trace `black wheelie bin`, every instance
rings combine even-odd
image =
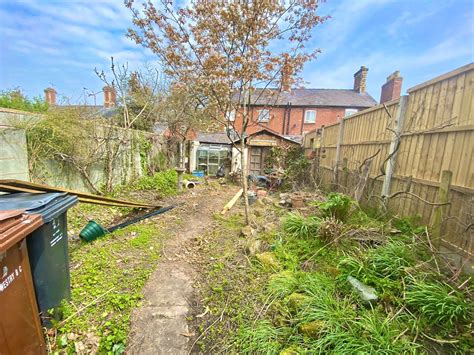
[[[67,210],[77,203],[77,197],[64,193],[44,193],[40,194],[22,193],[15,193],[0,196],[0,210],[24,209],[29,214],[36,214],[41,216],[44,223],[42,227],[35,230],[26,238],[29,258],[39,310],[46,316],[47,311],[60,305],[61,301],[70,297],[70,279],[67,229]]]

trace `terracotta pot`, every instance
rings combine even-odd
[[[296,208],[300,208],[304,207],[304,202],[302,197],[300,196],[293,196],[291,199],[291,201],[292,207]]]

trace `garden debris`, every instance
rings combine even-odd
[[[351,276],[348,276],[347,279],[351,285],[357,292],[363,301],[368,302],[370,303],[378,300],[378,297],[374,288],[371,287],[364,284],[355,278]]]
[[[298,194],[293,194],[293,195],[291,198],[291,204],[293,208],[301,208],[305,206],[305,204],[302,196]]]
[[[299,328],[300,333],[307,336],[312,337],[317,337],[326,327],[326,325],[324,321],[320,321],[316,320],[317,321],[309,322],[311,323],[302,324]]]
[[[280,206],[297,208],[301,208],[305,206],[309,202],[315,201],[320,202],[325,201],[324,195],[318,190],[313,192],[299,191],[291,193],[280,193],[279,198],[279,204]]]
[[[151,208],[162,207],[156,205],[139,203],[135,202],[105,197],[73,190],[63,189],[65,188],[54,187],[47,185],[38,184],[20,180],[10,179],[3,180],[0,180],[0,191],[9,193],[22,192],[36,193],[55,192],[64,192],[78,196],[79,202],[111,206],[139,208]]]
[[[241,230],[241,234],[246,237],[255,237],[257,233],[255,229],[254,229],[249,225],[244,227]]]
[[[262,247],[262,243],[260,240],[256,239],[251,239],[246,243],[245,248],[246,253],[251,256],[254,256],[261,251]]]
[[[242,195],[243,191],[243,189],[240,189],[233,197],[224,207],[221,213],[223,215],[229,210],[230,210],[237,201]]]
[[[271,269],[278,269],[279,267],[278,259],[276,257],[274,253],[270,252],[265,252],[263,253],[257,254],[255,255],[258,260],[262,265],[264,268]]]
[[[81,239],[90,242],[104,235],[126,227],[148,218],[164,213],[176,207],[176,205],[172,205],[164,208],[158,209],[157,210],[140,215],[129,220],[108,228],[104,228],[94,221],[90,221],[82,230],[79,235]]]
[[[333,218],[326,218],[320,223],[318,233],[320,238],[326,242],[334,242],[342,235],[344,226],[340,221]]]
[[[380,244],[387,240],[386,239],[380,230],[376,228],[359,228],[355,229],[352,229],[346,232],[346,237],[349,239],[358,241],[363,242],[370,242],[376,244]]]

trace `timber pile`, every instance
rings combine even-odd
[[[5,180],[0,180],[0,192],[13,193],[23,192],[32,193],[62,192],[78,196],[79,202],[94,204],[112,206],[138,208],[155,208],[163,206],[147,204],[105,197],[77,191],[56,187],[28,182],[26,181],[10,179]]]

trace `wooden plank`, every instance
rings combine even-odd
[[[115,203],[123,205],[140,207],[145,208],[159,207],[156,205],[144,204],[138,203],[131,201],[109,198],[103,196],[99,196],[87,193],[76,191],[63,188],[54,187],[46,185],[38,184],[20,180],[12,179],[7,179],[3,180],[0,180],[0,184],[9,186],[14,187],[18,187],[35,190],[49,192],[64,192],[72,194],[85,199],[101,201]]]
[[[473,62],[449,72],[441,75],[439,76],[417,85],[408,89],[407,92],[410,94],[415,91],[427,86],[433,85],[439,82],[461,74],[470,71],[474,70],[474,62]]]
[[[474,124],[474,118],[472,117],[473,113],[472,113],[474,106],[472,102],[474,94],[473,89],[474,71],[472,71],[468,73],[467,72],[464,84],[464,91],[462,96],[461,105],[459,116],[459,125],[465,125]]]
[[[451,112],[451,116],[455,121],[455,126],[460,126],[461,124],[460,112],[463,94],[465,85],[466,76],[465,72],[457,77],[456,88],[454,95],[452,108]]]
[[[468,186],[469,179],[468,174],[470,167],[473,163],[474,157],[473,158],[474,149],[473,144],[474,146],[473,138],[474,140],[474,134],[465,132],[464,135],[464,143],[461,147],[461,156],[460,163],[456,176],[454,183],[464,186]]]
[[[135,205],[124,203],[117,203],[86,198],[84,197],[78,197],[79,202],[92,204],[110,206],[125,207],[140,208]],[[0,191],[4,192],[13,193],[23,192],[40,194],[42,193],[46,193],[48,192],[35,189],[18,187],[0,184]],[[159,206],[154,206],[157,207]]]
[[[432,127],[440,127],[444,124],[446,124],[446,122],[447,118],[443,117],[445,110],[448,92],[448,80],[445,80],[440,83],[442,84],[441,85],[438,99],[436,102],[436,114],[434,115],[434,119],[432,125]]]

